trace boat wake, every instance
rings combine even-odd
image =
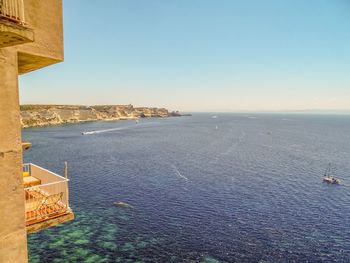
[[[123,127],[114,128],[110,129],[98,130],[82,132],[81,134],[84,135],[90,135],[104,133],[108,132],[117,131],[126,130],[138,127],[143,126],[151,125],[153,123],[146,123],[148,124],[138,125],[131,125]]]
[[[122,127],[118,128],[108,129],[102,130],[92,131],[82,132],[82,135],[90,135],[102,133],[113,131],[115,131],[127,129],[127,127]]]
[[[177,175],[181,178],[186,179],[184,180],[188,181],[188,178],[180,173],[180,172],[175,165],[172,165],[172,167]]]

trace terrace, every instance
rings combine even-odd
[[[25,203],[26,225],[28,234],[68,221],[73,220],[74,216],[73,212],[69,206],[68,180],[66,172],[66,177],[61,176],[48,170],[34,164],[30,163],[23,165],[23,178],[25,198]]]
[[[23,0],[0,0],[0,48],[22,44],[32,42],[34,41],[34,35],[33,31],[26,26],[25,19],[25,11],[24,4]]]

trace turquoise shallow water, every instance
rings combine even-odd
[[[138,125],[131,121],[113,122],[99,122],[24,130],[23,137],[33,143],[33,147],[25,155],[25,161],[32,162],[62,174],[64,160],[69,161],[70,191],[70,201],[76,215],[75,221],[31,235],[29,239],[30,262],[306,262],[350,262],[350,161],[350,117],[342,116],[259,114],[220,114],[214,119],[211,114],[198,114],[192,117],[142,120]],[[344,180],[345,186],[330,186],[322,183],[322,175],[329,161],[336,166],[335,174]],[[81,131],[116,129],[108,132],[83,136]],[[135,208],[124,208],[112,206],[115,201],[129,202]]]

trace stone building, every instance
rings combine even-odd
[[[64,56],[63,46],[62,0],[0,0],[0,168],[1,172],[0,181],[0,263],[28,262],[27,249],[27,234],[73,219],[74,215],[68,204],[68,179],[33,164],[23,165],[22,148],[28,148],[28,144],[22,144],[20,122],[18,75],[27,73],[63,61]]]

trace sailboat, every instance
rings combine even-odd
[[[331,163],[329,163],[324,175],[323,182],[330,184],[334,184],[338,185],[340,184],[340,180],[332,175],[332,167]]]

